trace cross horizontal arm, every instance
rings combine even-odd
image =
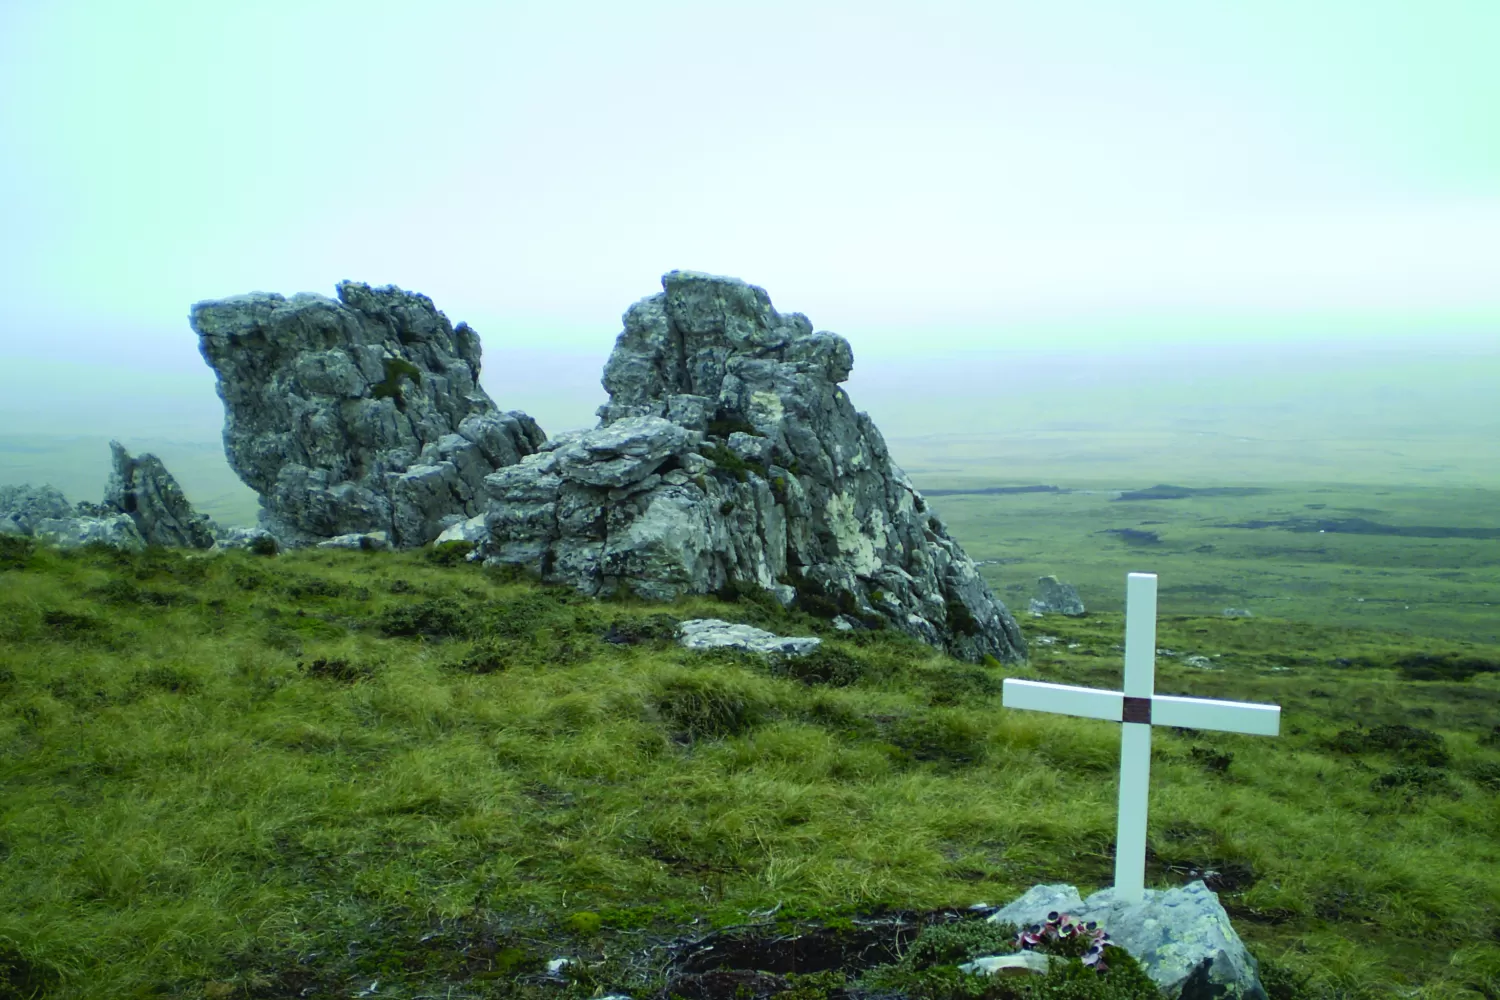
[[[1004,707],[1036,710],[1119,722],[1122,718],[1123,692],[1006,678],[1002,686],[1002,703]]]
[[[1152,697],[1152,723],[1156,724],[1198,729],[1234,732],[1255,735],[1279,735],[1280,705],[1250,703],[1160,695]]]

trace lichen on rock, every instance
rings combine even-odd
[[[889,454],[877,428],[839,386],[853,369],[853,351],[843,336],[814,329],[805,315],[777,313],[764,290],[737,279],[675,270],[662,278],[663,291],[631,306],[601,379],[611,399],[599,409],[599,426],[485,477],[490,502],[479,552],[487,564],[524,565],[545,579],[599,595],[625,590],[653,600],[718,591],[730,585],[759,587],[812,612],[897,628],[968,661],[1024,659],[1026,646],[1016,622]]]

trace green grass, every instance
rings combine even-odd
[[[1500,490],[1271,483],[1263,493],[1247,496],[1205,496],[1167,500],[1123,501],[1114,499],[1121,489],[1147,487],[1151,482],[1103,484],[1074,481],[1055,483],[1074,492],[939,496],[929,499],[995,591],[1015,611],[1024,612],[1038,576],[1051,574],[1076,585],[1087,608],[1122,611],[1125,573],[1137,571],[1158,573],[1162,612],[1217,616],[1227,607],[1249,608],[1254,614],[1323,625],[1382,630],[1443,641],[1500,642],[1500,538],[1443,538],[1233,527],[1244,523],[1306,519],[1342,521],[1358,518],[1396,528],[1499,529]],[[1133,542],[1107,532],[1124,529],[1155,533],[1158,542]],[[977,465],[972,476],[940,485],[973,487],[980,482]],[[997,476],[984,485],[1015,483]],[[1184,485],[1215,485],[1200,478]]]
[[[1119,683],[1120,614],[1023,620],[1034,656],[1019,669],[962,665],[889,631],[840,633],[821,620],[745,601],[601,602],[427,554],[306,550],[279,556],[56,550],[0,539],[0,984],[0,996],[104,997],[348,996],[378,980],[380,997],[643,995],[660,985],[651,966],[621,962],[656,939],[744,922],[764,910],[828,921],[871,912],[1003,903],[1038,882],[1069,881],[1086,894],[1111,882],[1119,730],[1109,723],[1001,709],[998,683],[1007,675],[1111,687]],[[1217,658],[1215,671],[1159,659],[1158,691],[1282,704],[1280,738],[1158,730],[1154,745],[1148,886],[1183,884],[1205,869],[1222,873],[1221,899],[1282,1000],[1366,996],[1493,997],[1500,988],[1500,674],[1478,669],[1462,680],[1410,680],[1402,658],[1440,648],[1482,663],[1500,662],[1500,647],[1343,625],[1175,614],[1164,609],[1158,646]],[[825,639],[826,652],[803,668],[679,649],[671,640],[673,621],[708,615]],[[567,954],[599,962],[550,987],[534,975],[543,961]],[[942,966],[920,994],[960,995]]]

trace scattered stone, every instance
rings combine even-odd
[[[1085,614],[1085,608],[1074,585],[1062,583],[1054,576],[1043,576],[1038,579],[1039,597],[1030,600],[1030,611],[1035,615],[1053,613],[1071,616],[1080,616]]]
[[[1215,666],[1209,657],[1201,655],[1189,655],[1182,660],[1184,664],[1190,666],[1205,669],[1215,669]]]
[[[458,520],[444,529],[434,541],[434,545],[441,544],[452,541],[469,541],[477,544],[487,538],[488,531],[485,525],[485,514],[480,514],[467,519]]]
[[[1172,1000],[1208,1000],[1238,991],[1247,1000],[1268,1000],[1258,977],[1258,964],[1234,930],[1217,896],[1200,880],[1169,890],[1146,889],[1140,904],[1114,900],[1114,887],[1103,889],[1082,900],[1075,886],[1063,884],[1038,885],[988,918],[991,922],[1013,924],[1022,927],[1044,922],[1052,910],[1082,921],[1096,921],[1109,935],[1109,942],[1124,949],[1138,961],[1144,971]]]
[[[1224,617],[1253,617],[1252,612],[1248,609],[1225,608],[1222,612]]]
[[[1060,957],[1033,950],[1004,955],[984,957],[958,966],[959,971],[971,974],[1003,975],[1007,976],[1046,975],[1055,964],[1060,964],[1066,961]]]
[[[216,544],[219,549],[248,548],[255,544],[260,538],[270,538],[274,543],[275,537],[268,532],[261,528],[244,526],[217,526],[216,531]]]
[[[146,544],[199,549],[209,549],[216,543],[211,518],[194,511],[174,477],[169,473],[159,458],[149,452],[133,459],[119,442],[112,440],[110,444],[112,455],[112,471],[102,505],[127,514],[133,519]]]
[[[767,631],[747,625],[732,623],[717,619],[695,619],[682,622],[678,627],[679,644],[688,649],[732,648],[756,653],[797,656],[810,653],[821,645],[822,640],[815,637],[781,637]]]
[[[74,516],[75,510],[58,489],[49,485],[34,487],[28,483],[17,486],[0,486],[0,533],[9,534],[32,535],[39,522],[66,519]]]
[[[362,533],[350,533],[342,535],[316,543],[318,548],[341,548],[348,549],[381,550],[391,548],[387,532],[381,531]]]
[[[64,548],[73,548],[96,542],[138,552],[147,546],[134,521],[128,514],[120,513],[104,517],[75,517],[39,520],[33,528],[33,536]]]
[[[518,410],[502,414],[478,383],[481,351],[478,335],[463,322],[454,327],[425,295],[343,281],[337,287],[338,300],[307,293],[287,297],[259,292],[193,305],[190,318],[203,357],[218,377],[217,390],[225,406],[224,448],[231,468],[261,497],[261,526],[290,548],[347,536],[385,532],[393,545],[404,548],[426,544],[439,535],[449,514],[469,518],[484,512],[484,477],[535,452],[546,438],[533,419]]]
[[[1026,645],[1017,624],[924,498],[891,460],[879,431],[839,387],[852,370],[853,352],[844,337],[814,330],[805,315],[777,313],[764,290],[736,279],[675,270],[662,278],[663,292],[630,307],[601,381],[611,398],[599,411],[600,424],[486,476],[488,537],[478,548],[486,565],[523,564],[549,583],[565,583],[594,596],[625,590],[652,601],[713,592],[732,584],[770,589],[784,606],[794,604],[818,615],[884,623],[970,662],[1024,660]]]

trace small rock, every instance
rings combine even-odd
[[[1059,613],[1070,616],[1079,616],[1085,614],[1085,608],[1074,585],[1061,583],[1055,576],[1038,577],[1039,597],[1031,600],[1030,611],[1035,614]]]
[[[1186,665],[1206,669],[1213,669],[1216,667],[1208,657],[1200,655],[1191,655],[1184,658],[1183,663]]]
[[[1221,614],[1225,617],[1253,617],[1252,612],[1248,609],[1224,608]]]
[[[485,525],[485,514],[478,514],[471,518],[459,520],[443,530],[434,541],[433,545],[438,545],[452,541],[469,541],[477,544],[487,537],[488,531]]]
[[[779,637],[767,631],[743,624],[730,623],[719,619],[698,619],[682,622],[678,628],[680,645],[692,649],[734,648],[759,653],[797,656],[810,653],[821,645],[822,640],[815,637]]]
[[[37,522],[33,532],[34,536],[65,548],[78,547],[95,541],[119,548],[137,551],[143,550],[147,546],[133,519],[127,514],[121,513],[105,517],[79,517],[60,519],[48,519]]]
[[[1065,961],[1057,956],[1035,951],[1023,951],[1013,954],[983,957],[957,967],[960,971],[973,974],[1006,975],[1010,976],[1045,975],[1052,967]]]
[[[386,549],[390,547],[388,535],[383,531],[362,533],[351,533],[337,536],[317,543],[318,548],[327,548],[365,549],[370,550]]]

